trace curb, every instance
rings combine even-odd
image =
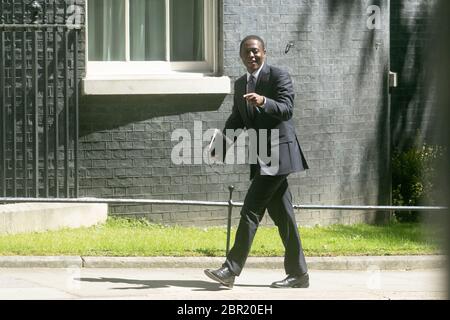
[[[82,267],[82,261],[81,257],[77,256],[0,256],[0,268],[59,268]]]
[[[69,256],[2,256],[0,259],[0,268],[203,268],[216,268],[222,265],[224,261],[224,257],[91,257]],[[353,270],[358,271],[375,270],[406,270],[429,269],[438,269],[447,267],[447,257],[443,255],[431,255],[427,256],[350,256],[328,257],[306,257],[309,270]],[[283,269],[284,261],[283,257],[248,257],[245,268]]]

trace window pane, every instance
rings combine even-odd
[[[166,50],[165,11],[165,0],[130,0],[130,59],[136,61],[145,61],[166,60]]]
[[[171,0],[170,3],[171,45],[171,61],[204,61],[204,15],[203,0]]]
[[[88,0],[88,25],[89,49],[88,56],[90,61],[125,61],[125,2],[116,0]]]

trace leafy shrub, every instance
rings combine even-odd
[[[406,151],[402,152],[397,151],[393,153],[392,164],[392,195],[393,205],[406,206],[427,205],[431,205],[435,204],[435,194],[434,183],[437,175],[436,166],[438,160],[443,156],[444,148],[436,145],[425,145],[420,148],[412,148]],[[417,222],[420,218],[420,213],[417,211],[395,211],[394,215],[399,222]]]

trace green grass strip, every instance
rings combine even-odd
[[[67,229],[55,231],[0,236],[0,255],[37,255],[41,256],[58,255],[106,256],[224,256],[226,241],[226,227],[199,228],[195,227],[167,226],[149,223],[145,220],[110,217],[105,224],[87,228]],[[300,232],[306,256],[374,255],[415,255],[440,253],[438,241],[431,231],[418,224],[395,223],[383,226],[361,224],[355,225],[335,225],[324,227],[300,227]],[[284,256],[284,250],[276,227],[260,227],[256,235],[250,256]],[[232,242],[236,230],[232,228]]]

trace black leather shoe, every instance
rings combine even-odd
[[[233,286],[235,279],[235,274],[227,267],[222,267],[216,270],[207,269],[203,271],[207,276],[213,280],[218,282],[227,287],[231,289]]]
[[[271,287],[274,288],[308,288],[309,286],[309,277],[308,273],[306,273],[302,275],[288,275],[288,277],[283,280],[272,283]]]

